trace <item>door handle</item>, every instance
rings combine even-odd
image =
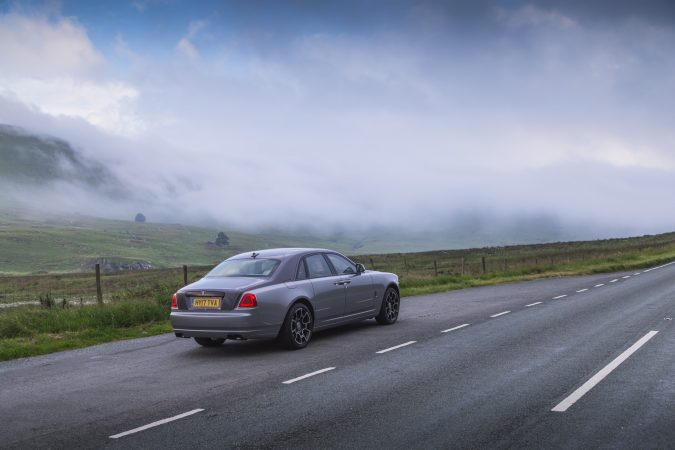
[[[345,285],[351,283],[351,280],[342,280],[335,282],[334,285]]]

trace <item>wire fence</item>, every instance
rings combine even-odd
[[[107,303],[122,299],[135,298],[152,295],[157,291],[163,292],[168,288],[178,289],[189,282],[195,281],[203,276],[212,266],[184,266],[179,268],[139,270],[102,273],[97,271],[82,273],[56,274],[43,274],[0,277],[0,309],[29,305],[40,305],[47,308],[76,306],[100,303]]]

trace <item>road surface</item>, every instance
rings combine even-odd
[[[675,448],[675,263],[626,273],[550,279],[479,288],[402,299],[400,319],[394,326],[377,326],[373,320],[316,334],[309,348],[293,352],[280,349],[274,342],[228,342],[220,348],[203,348],[188,340],[167,335],[101,345],[79,350],[0,363],[0,447],[9,448],[481,448]]]

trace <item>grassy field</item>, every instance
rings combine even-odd
[[[33,274],[47,272],[81,272],[91,268],[96,261],[102,258],[117,262],[145,261],[158,268],[176,267],[183,265],[202,265],[216,263],[234,254],[252,249],[263,248],[305,246],[328,247],[344,251],[352,250],[355,241],[338,237],[315,237],[299,234],[297,236],[270,231],[258,234],[181,225],[177,224],[144,223],[77,216],[66,218],[62,216],[44,217],[28,212],[0,208],[0,274]],[[208,243],[215,241],[218,231],[225,231],[231,243],[224,249]]]
[[[84,216],[48,216],[0,206],[0,274],[11,275],[27,275],[45,273],[83,272],[92,268],[95,263],[103,259],[117,263],[143,262],[158,268],[167,268],[185,265],[206,265],[218,262],[234,254],[253,249],[284,247],[306,247],[331,248],[352,255],[360,249],[369,249],[373,251],[395,251],[414,247],[440,245],[436,240],[424,243],[408,242],[395,235],[374,238],[368,233],[353,236],[338,232],[324,236],[314,235],[304,230],[288,231],[284,232],[271,230],[247,233],[234,230],[159,223],[137,223],[130,221],[103,219]],[[224,249],[208,243],[214,242],[219,231],[225,231],[231,243]]]
[[[121,339],[141,337],[171,331],[167,320],[171,294],[183,285],[182,268],[109,273],[101,276],[105,305],[87,304],[95,299],[95,279],[93,273],[52,274],[0,277],[0,307],[21,301],[34,301],[34,305],[0,308],[0,360],[41,354]],[[401,277],[401,295],[407,296],[546,277],[608,272],[641,268],[675,260],[675,232],[661,235],[622,239],[491,248],[413,253],[362,255],[353,258],[371,268],[395,272]],[[189,281],[199,279],[211,266],[189,266]]]

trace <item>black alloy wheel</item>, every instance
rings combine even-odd
[[[379,314],[375,318],[378,323],[382,325],[387,325],[395,323],[398,317],[400,306],[400,296],[397,290],[390,286],[385,292]]]
[[[297,303],[292,306],[287,315],[284,325],[280,334],[280,338],[283,344],[288,348],[294,350],[306,347],[311,339],[313,331],[313,316],[308,306],[302,303]]]

